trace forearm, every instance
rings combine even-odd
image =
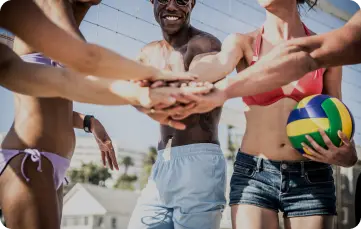
[[[301,76],[314,69],[315,68],[315,64],[311,57],[303,52],[297,52],[274,59],[269,60],[265,58],[255,64],[240,72],[234,77],[230,77],[216,84],[217,88],[225,90],[228,99],[245,96],[249,96],[273,90],[289,83],[297,79],[297,76]],[[289,76],[291,77],[284,77]]]
[[[104,79],[90,76],[86,77],[82,75],[63,68],[56,68],[49,66],[24,62],[11,50],[4,45],[0,45],[0,85],[12,91],[36,97],[61,97],[69,100],[86,103],[104,105],[112,105],[139,104],[138,99],[141,92],[146,94],[147,88],[141,88],[135,84],[125,81]]]
[[[59,89],[62,85],[62,78],[65,72],[65,70],[52,71],[52,67],[36,64],[27,63],[23,61],[9,48],[4,45],[0,44],[0,85],[10,90],[19,93],[33,96],[38,97],[55,97],[59,96]],[[55,75],[51,74],[55,73]]]
[[[32,47],[42,53],[51,58],[60,62],[66,66],[84,74],[123,80],[127,80],[134,79],[134,80],[147,79],[159,72],[154,68],[145,66],[122,56],[114,52],[94,44],[88,44],[81,40],[69,34],[50,21],[36,5],[33,1],[23,0],[11,0],[2,7],[0,15],[0,25],[15,34]]]
[[[361,63],[361,56],[358,51],[361,50],[361,11],[360,11],[354,15],[346,25],[340,28],[327,33],[301,38],[294,39],[287,42],[288,46],[295,46],[310,54],[316,63],[318,68],[325,67],[332,67],[344,65],[350,65],[354,64]]]
[[[193,73],[198,76],[198,77],[197,81],[204,82],[209,82],[213,83],[218,81],[222,79],[231,73],[235,68],[237,63],[228,59],[222,61],[222,56],[221,52],[216,54],[209,55],[205,55],[202,57],[193,61],[192,62],[190,67],[189,72]]]
[[[110,80],[91,76],[83,77],[79,76],[75,76],[69,72],[66,82],[66,86],[61,88],[59,94],[64,98],[75,101],[83,103],[95,104],[102,105],[139,105],[140,103],[139,99],[141,94],[147,93],[147,88],[142,88],[137,85],[127,81],[115,80]]]
[[[77,112],[73,111],[73,128],[79,129],[83,129],[84,127],[84,121],[85,115]]]
[[[359,11],[345,26],[339,29],[332,31],[328,33],[317,36],[320,39],[324,41],[321,47],[316,49],[309,54],[318,62],[321,67],[328,67],[346,65],[351,65],[361,63],[361,57],[360,53],[361,47],[361,11]]]

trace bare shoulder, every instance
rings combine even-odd
[[[232,49],[236,47],[243,49],[249,46],[253,43],[253,37],[248,34],[235,33],[231,33],[233,34],[228,35],[223,42],[222,47],[222,49]]]
[[[136,59],[137,60],[141,62],[145,63],[154,52],[155,50],[159,49],[162,45],[163,42],[161,41],[154,41],[152,42],[151,42],[142,47]]]
[[[144,46],[143,47],[141,50],[141,52],[146,53],[150,52],[156,48],[161,47],[163,42],[164,41],[154,41],[152,42],[151,42],[147,44]]]
[[[228,41],[229,42],[233,42],[238,43],[240,42],[245,43],[243,42],[248,42],[253,38],[246,34],[237,33],[233,33],[229,35],[225,38],[224,42]]]
[[[192,49],[194,49],[193,48],[202,50],[204,52],[217,52],[221,50],[221,42],[217,37],[213,35],[203,31],[199,31],[199,33],[192,37],[188,44],[188,47]]]

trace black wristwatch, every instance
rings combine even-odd
[[[91,115],[86,115],[84,118],[83,125],[84,131],[88,133],[91,133],[91,119],[95,117]]]

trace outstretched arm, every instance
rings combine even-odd
[[[210,94],[201,96],[191,95],[187,95],[187,98],[195,101],[203,106],[203,110],[198,110],[197,113],[204,113],[215,108],[223,105],[226,100],[233,98],[253,95],[266,92],[278,88],[291,82],[297,80],[309,72],[313,71],[322,67],[361,63],[361,56],[358,51],[361,50],[361,11],[359,11],[345,26],[337,30],[321,35],[317,35],[304,38],[300,38],[288,41],[272,49],[268,54],[263,57],[253,65],[240,72],[234,77],[223,80],[216,84],[216,89]]]
[[[361,63],[361,57],[360,53],[361,47],[361,11],[358,11],[346,24],[346,25],[340,28],[324,34],[301,38],[296,39],[289,41],[288,45],[293,45],[301,47],[305,51],[309,53],[312,58],[316,61],[319,67],[331,67],[345,65],[351,65]]]
[[[128,80],[132,79],[136,80],[145,79],[153,80],[164,79],[174,80],[179,79],[179,73],[175,74],[162,72],[154,68],[143,65],[97,45],[87,43],[70,35],[50,21],[33,1],[23,0],[12,0],[5,3],[1,9],[0,14],[0,26],[14,33],[30,46],[49,57],[60,62],[66,66],[84,74],[123,80]]]
[[[215,84],[215,88],[213,92],[206,95],[186,95],[187,99],[194,101],[201,105],[193,112],[200,113],[205,113],[217,107],[223,106],[224,102],[229,99],[266,92],[289,83],[290,81],[284,75],[291,76],[304,75],[315,68],[316,64],[312,58],[306,53],[301,51],[301,49],[296,47],[282,47],[278,46],[271,51],[270,53],[263,57],[253,65],[240,72],[234,77],[225,79]],[[293,68],[294,65],[301,65],[301,68]]]
[[[246,36],[239,34],[230,34],[224,41],[221,46],[221,50],[218,49],[214,50],[210,50],[194,57],[190,66],[189,71],[199,76],[198,81],[216,82],[220,80],[225,77],[233,71],[238,63],[244,56],[244,51],[243,47],[246,43]],[[198,47],[201,45],[197,45]]]
[[[24,62],[9,48],[1,43],[0,45],[0,76],[0,82],[1,86],[18,93],[39,97],[62,97],[74,101],[107,105],[115,104],[122,105],[122,104],[137,103],[135,98],[138,91],[136,87],[129,87],[127,91],[122,92],[118,91],[123,95],[118,96],[110,88],[112,84],[116,82],[120,85],[124,81],[104,80],[100,79],[96,80],[71,71],[70,70],[43,65]],[[124,83],[124,87],[128,85],[130,83]]]
[[[151,89],[145,87],[141,87],[136,84],[127,81],[107,79],[91,76],[85,76],[67,69],[59,68],[38,64],[28,63],[23,61],[6,45],[0,44],[0,80],[0,85],[12,91],[19,93],[37,97],[61,97],[70,100],[85,103],[104,105],[124,105],[128,104],[137,105],[145,107],[151,107],[160,104],[166,104],[170,106],[176,102],[172,95],[183,92],[181,89],[175,90],[168,88]],[[198,90],[197,88],[193,89],[188,90]],[[183,89],[185,92],[187,89]]]
[[[278,46],[254,65],[239,73],[235,79],[222,85],[224,87],[228,87],[226,90],[228,98],[231,98],[252,95],[272,90],[299,79],[307,73],[323,67],[328,67],[346,65],[361,63],[361,57],[360,53],[361,47],[361,11],[358,11],[344,27],[324,34],[290,40]]]

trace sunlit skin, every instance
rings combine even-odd
[[[236,67],[238,74],[234,79],[225,80],[216,84],[217,89],[213,93],[203,96],[190,95],[185,97],[190,100],[196,101],[197,105],[193,108],[186,111],[178,111],[189,115],[193,113],[201,113],[222,105],[229,98],[266,92],[267,84],[273,85],[271,81],[267,79],[267,75],[273,77],[274,84],[281,86],[285,95],[296,87],[295,83],[285,82],[282,77],[292,72],[300,75],[304,75],[318,66],[309,55],[302,53],[288,60],[284,58],[277,60],[277,56],[284,56],[302,51],[300,47],[285,47],[288,42],[304,39],[306,35],[299,16],[296,1],[274,0],[260,1],[258,2],[266,9],[267,15],[264,27],[263,42],[261,48],[260,60],[254,66],[250,67],[254,54],[253,45],[259,30],[244,35],[238,34],[233,34],[226,38],[222,45],[222,51],[211,58],[202,62],[208,63],[209,70],[206,75],[230,74]],[[328,150],[322,149],[310,137],[309,140],[314,148],[311,155],[302,155],[293,148],[288,139],[286,132],[286,123],[290,112],[298,102],[287,97],[267,106],[252,105],[246,108],[246,130],[240,148],[242,152],[252,155],[279,161],[288,161],[313,160],[348,167],[356,164],[357,158],[354,144],[340,132],[339,136],[345,144],[339,147],[333,145],[323,131],[320,132],[328,146]],[[272,211],[254,206],[242,205],[232,206],[232,216],[233,228],[239,229],[246,228],[278,228],[278,215]],[[331,228],[333,216],[310,216],[306,217],[289,218],[284,221],[287,229],[303,228],[306,224],[315,229],[324,228]],[[331,67],[326,69],[323,78],[323,93],[341,99],[341,86],[342,72],[341,67]],[[297,61],[304,69],[292,68],[293,64],[297,65]],[[237,84],[237,81],[242,81],[244,76],[244,82]],[[266,65],[269,61],[273,65]]]

